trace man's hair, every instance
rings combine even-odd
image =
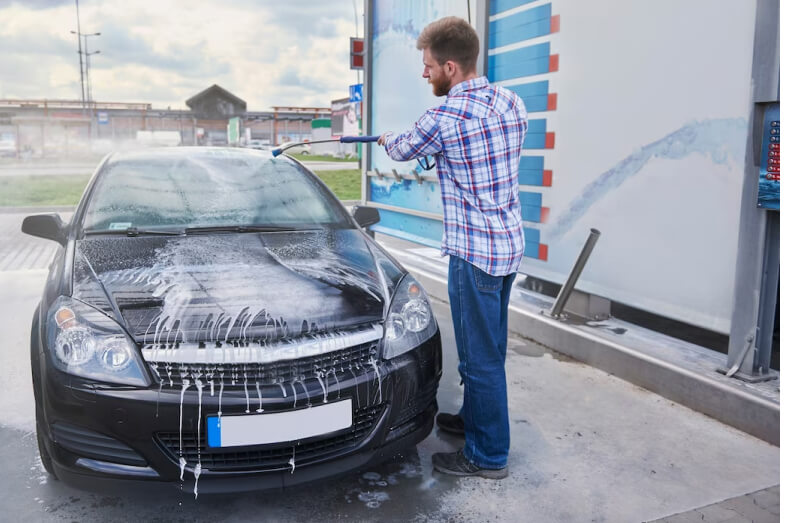
[[[428,48],[432,56],[441,65],[450,60],[458,64],[464,73],[475,71],[479,50],[479,40],[476,32],[468,22],[458,17],[451,16],[434,21],[424,28],[417,40],[417,49],[422,50]]]

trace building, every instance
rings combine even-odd
[[[330,109],[314,107],[273,107],[271,111],[248,111],[246,102],[230,92],[215,84],[186,100],[187,110],[157,109],[146,103],[91,102],[87,107],[77,100],[0,100],[0,152],[6,156],[27,157],[64,157],[106,152],[114,149],[139,145],[139,132],[144,131],[148,141],[156,142],[156,136],[166,136],[166,143],[178,143],[182,145],[226,145],[229,118],[240,117],[241,142],[256,139],[278,144],[287,141],[307,141],[311,139],[311,122],[315,119],[330,117]]]

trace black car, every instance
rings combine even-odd
[[[419,283],[361,229],[380,220],[377,209],[356,206],[352,217],[315,174],[293,159],[245,149],[186,147],[111,154],[98,166],[69,224],[52,214],[26,217],[22,231],[60,243],[31,326],[31,357],[39,450],[48,473],[75,483],[88,476],[169,482],[202,491],[220,492],[284,487],[344,473],[392,456],[422,440],[432,429],[441,364],[441,337],[427,297]]]

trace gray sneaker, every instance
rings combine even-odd
[[[446,453],[435,453],[432,458],[434,469],[445,474],[457,476],[476,476],[491,479],[505,479],[508,475],[508,467],[497,469],[483,469],[476,466],[469,462],[464,455],[462,449],[456,452]]]

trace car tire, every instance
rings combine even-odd
[[[40,418],[39,408],[36,404],[36,428],[37,444],[41,462],[47,473],[55,479],[58,479],[56,472],[53,465],[51,456],[47,449],[42,430],[42,422]]]
[[[41,461],[45,470],[53,479],[57,480],[58,478],[53,466],[51,457],[48,452],[42,437],[40,429],[37,429],[37,440],[39,453]]]
[[[52,461],[51,456],[47,449],[42,427],[46,426],[40,403],[42,395],[39,393],[40,385],[40,379],[38,365],[37,349],[38,343],[38,318],[40,307],[40,302],[33,315],[33,320],[31,330],[31,368],[32,382],[34,394],[36,427],[37,445],[42,464],[47,473],[51,475],[54,479],[58,479]]]

